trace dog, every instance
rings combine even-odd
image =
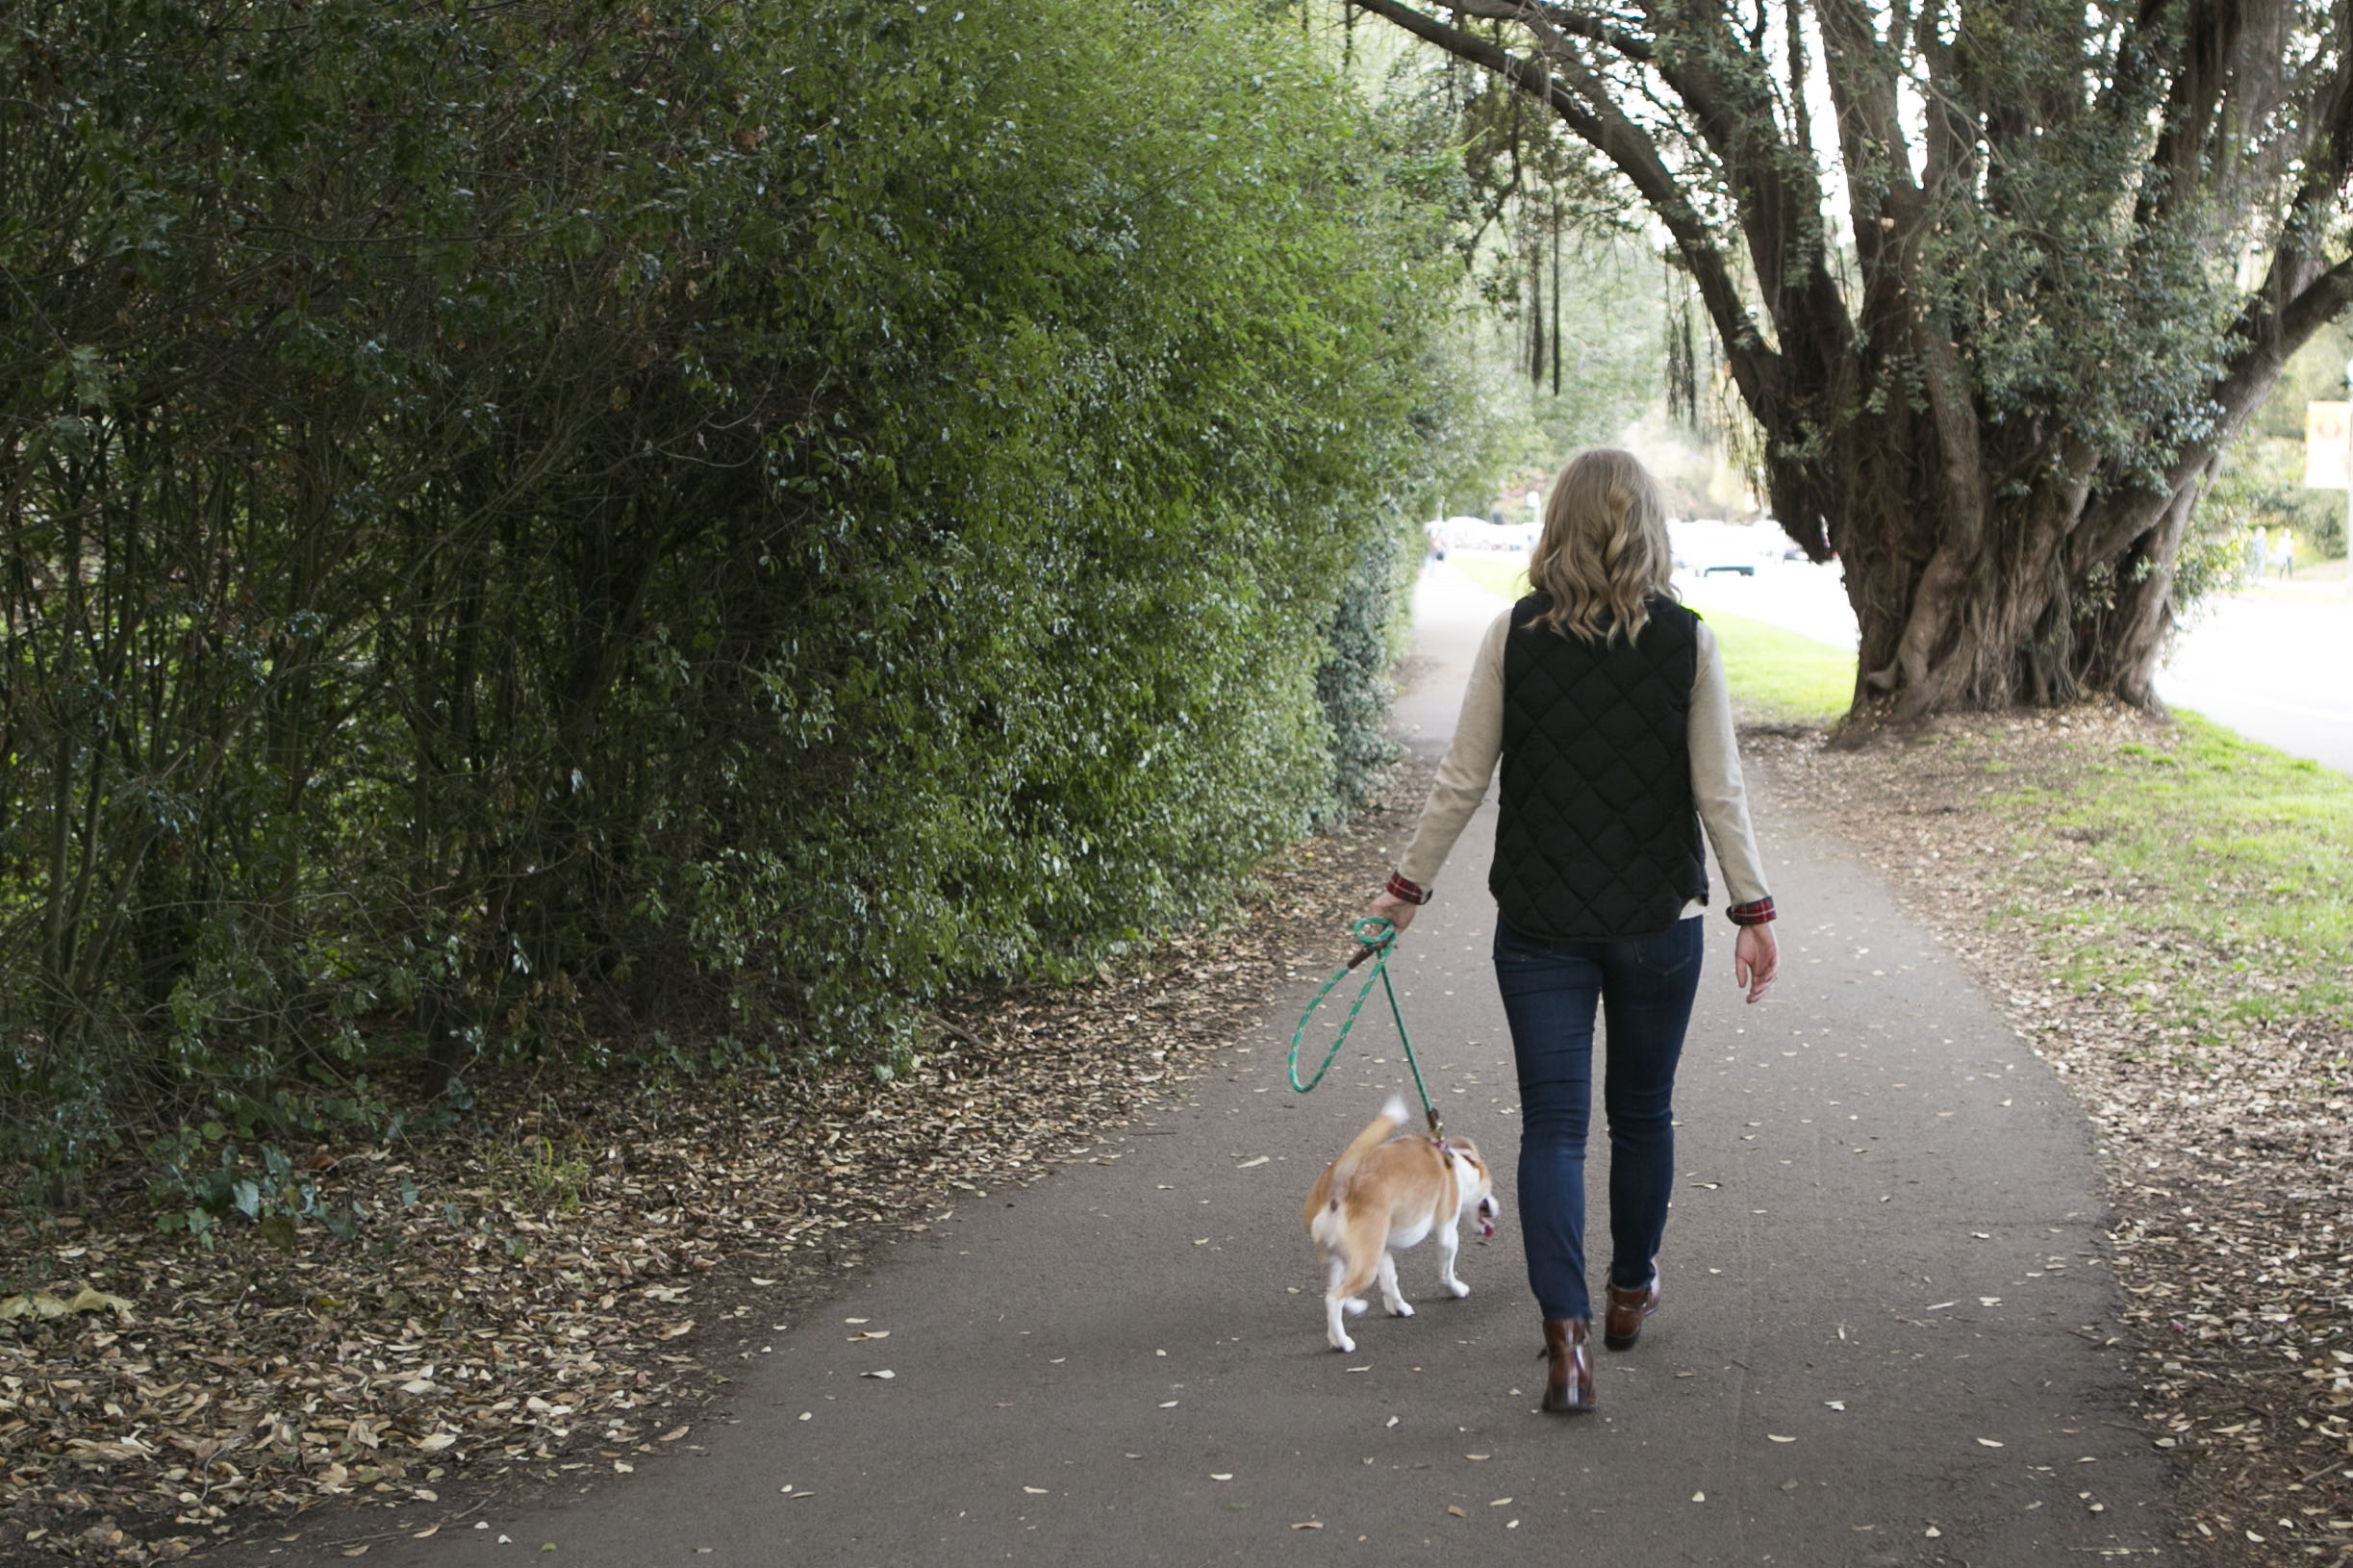
[[[1389,1315],[1409,1318],[1414,1312],[1399,1291],[1394,1252],[1413,1247],[1433,1233],[1437,1237],[1443,1285],[1456,1300],[1470,1293],[1455,1272],[1459,1224],[1466,1215],[1475,1215],[1482,1237],[1492,1236],[1497,1207],[1487,1168],[1472,1142],[1417,1135],[1395,1136],[1407,1121],[1403,1098],[1392,1096],[1381,1112],[1316,1179],[1303,1211],[1305,1227],[1326,1260],[1328,1340],[1335,1351],[1352,1353],[1356,1346],[1344,1330],[1344,1314],[1362,1314],[1368,1307],[1360,1293],[1376,1277]]]

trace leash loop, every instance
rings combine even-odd
[[[1338,1055],[1377,978],[1384,990],[1433,1140],[1443,1140],[1443,1124],[1428,1093],[1386,966],[1398,937],[1393,923],[1383,917],[1368,916],[1352,922],[1351,932],[1360,948],[1321,988],[1301,1017],[1289,1050],[1289,1082],[1296,1093],[1308,1094],[1320,1084]],[[1369,960],[1373,963],[1324,1059],[1311,1077],[1303,1083],[1300,1075],[1300,1050],[1309,1024],[1322,1003],[1342,979]]]

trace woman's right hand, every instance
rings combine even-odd
[[[1402,934],[1411,923],[1419,906],[1384,892],[1376,896],[1367,907],[1366,915],[1388,920],[1396,933]]]

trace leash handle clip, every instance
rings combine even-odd
[[[1354,919],[1350,929],[1360,948],[1322,987],[1302,1015],[1291,1043],[1288,1067],[1291,1088],[1303,1094],[1312,1091],[1330,1070],[1377,979],[1381,982],[1432,1137],[1443,1145],[1443,1125],[1437,1109],[1430,1097],[1385,964],[1394,949],[1398,930],[1386,917],[1367,916]],[[1376,958],[1373,974],[1363,982],[1322,1062],[1311,1077],[1301,1080],[1299,1056],[1308,1024],[1325,999],[1339,982],[1367,960]]]
[[[1353,971],[1377,954],[1385,953],[1394,943],[1397,935],[1393,924],[1386,917],[1370,916],[1357,919],[1352,923],[1352,934],[1360,945],[1358,950],[1348,959],[1344,970]]]

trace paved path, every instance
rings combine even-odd
[[[1547,1562],[2053,1565],[2098,1554],[2174,1562],[2158,1462],[2131,1421],[2118,1349],[2103,1349],[2114,1285],[2097,1263],[2099,1205],[2085,1124],[2051,1075],[1852,860],[1804,827],[1795,804],[1759,801],[1783,920],[1787,975],[1765,1006],[1742,1008],[1729,975],[1729,924],[1711,920],[1709,970],[1683,1074],[1678,1193],[1662,1264],[1668,1303],[1634,1353],[1602,1358],[1600,1415],[1572,1421],[1536,1415],[1538,1328],[1515,1247],[1513,1077],[1486,955],[1493,907],[1480,891],[1491,819],[1474,823],[1398,967],[1449,1127],[1479,1139],[1505,1178],[1498,1241],[1464,1246],[1465,1302],[1438,1297],[1427,1246],[1404,1262],[1414,1320],[1361,1319],[1356,1355],[1329,1353],[1298,1209],[1305,1185],[1404,1075],[1393,1040],[1371,1026],[1318,1093],[1303,1100],[1282,1083],[1284,1047],[1303,996],[1283,996],[1180,1104],[1135,1125],[1034,1189],[973,1197],[753,1363],[727,1426],[697,1425],[707,1451],[660,1460],[577,1503],[376,1547],[371,1564],[580,1565],[1421,1562],[1451,1547],[1482,1563]],[[1425,668],[1456,684],[1409,694],[1400,717],[1421,749],[1442,746],[1465,647],[1493,608],[1449,572],[1425,595]],[[252,1561],[298,1562],[316,1548],[245,1547]],[[854,1344],[857,1319],[890,1338]]]

